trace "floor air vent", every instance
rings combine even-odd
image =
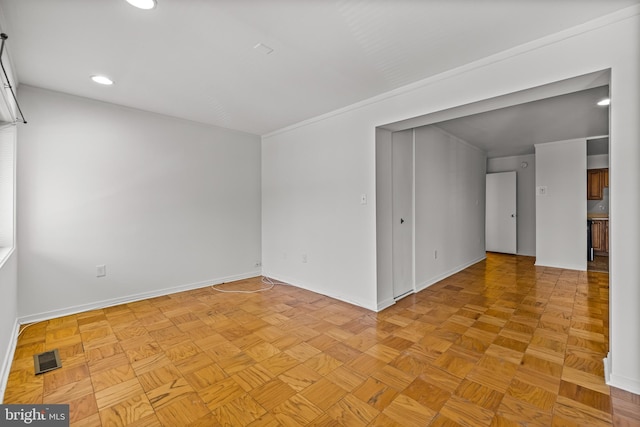
[[[57,348],[53,350],[34,355],[35,375],[39,374],[53,370],[61,367],[61,362]]]

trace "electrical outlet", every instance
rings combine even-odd
[[[307,263],[308,259],[307,254],[302,254],[302,263]]]
[[[434,259],[437,259],[438,257],[438,251],[436,250],[434,250]]]
[[[106,265],[97,265],[96,268],[96,277],[102,277],[106,276]]]
[[[367,194],[363,193],[364,194],[361,194],[360,202],[362,205],[366,205],[367,203]]]

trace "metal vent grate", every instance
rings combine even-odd
[[[58,351],[57,349],[53,349],[55,350],[45,352],[38,354],[34,355],[35,375],[39,374],[53,370],[61,367],[61,363]]]

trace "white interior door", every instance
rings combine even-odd
[[[515,254],[517,250],[517,198],[516,171],[510,172],[486,174],[486,224],[485,228],[486,250],[496,252]]]
[[[396,299],[412,291],[414,287],[413,282],[413,131],[408,131],[394,133],[392,143],[392,178],[393,208],[392,212],[393,222],[392,232],[393,244],[392,260],[393,270],[393,294]]]

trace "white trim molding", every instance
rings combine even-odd
[[[2,365],[0,367],[0,402],[4,402],[4,396],[6,389],[8,381],[9,375],[17,344],[17,341],[19,333],[19,324],[18,319],[15,319],[13,327],[13,331],[8,344],[6,352],[2,361]]]
[[[19,324],[25,324],[47,320],[55,318],[108,307],[152,298],[205,287],[224,283],[261,276],[261,271],[257,270],[251,272],[194,283],[188,284],[125,296],[66,308],[62,309],[25,316],[18,319]]]
[[[603,360],[604,366],[605,379],[605,383],[610,386],[614,387],[636,394],[640,395],[640,383],[636,380],[622,376],[616,374],[612,372],[612,361],[611,352],[609,352]]]
[[[486,254],[483,256],[478,258],[467,263],[456,267],[442,274],[428,280],[416,286],[415,293],[417,293],[431,286],[436,283],[449,277],[471,266],[486,259]]]
[[[389,298],[378,303],[377,305],[376,312],[378,312],[382,311],[387,308],[395,304],[396,303],[395,299],[391,298]],[[410,292],[413,293],[413,292],[414,291]]]

